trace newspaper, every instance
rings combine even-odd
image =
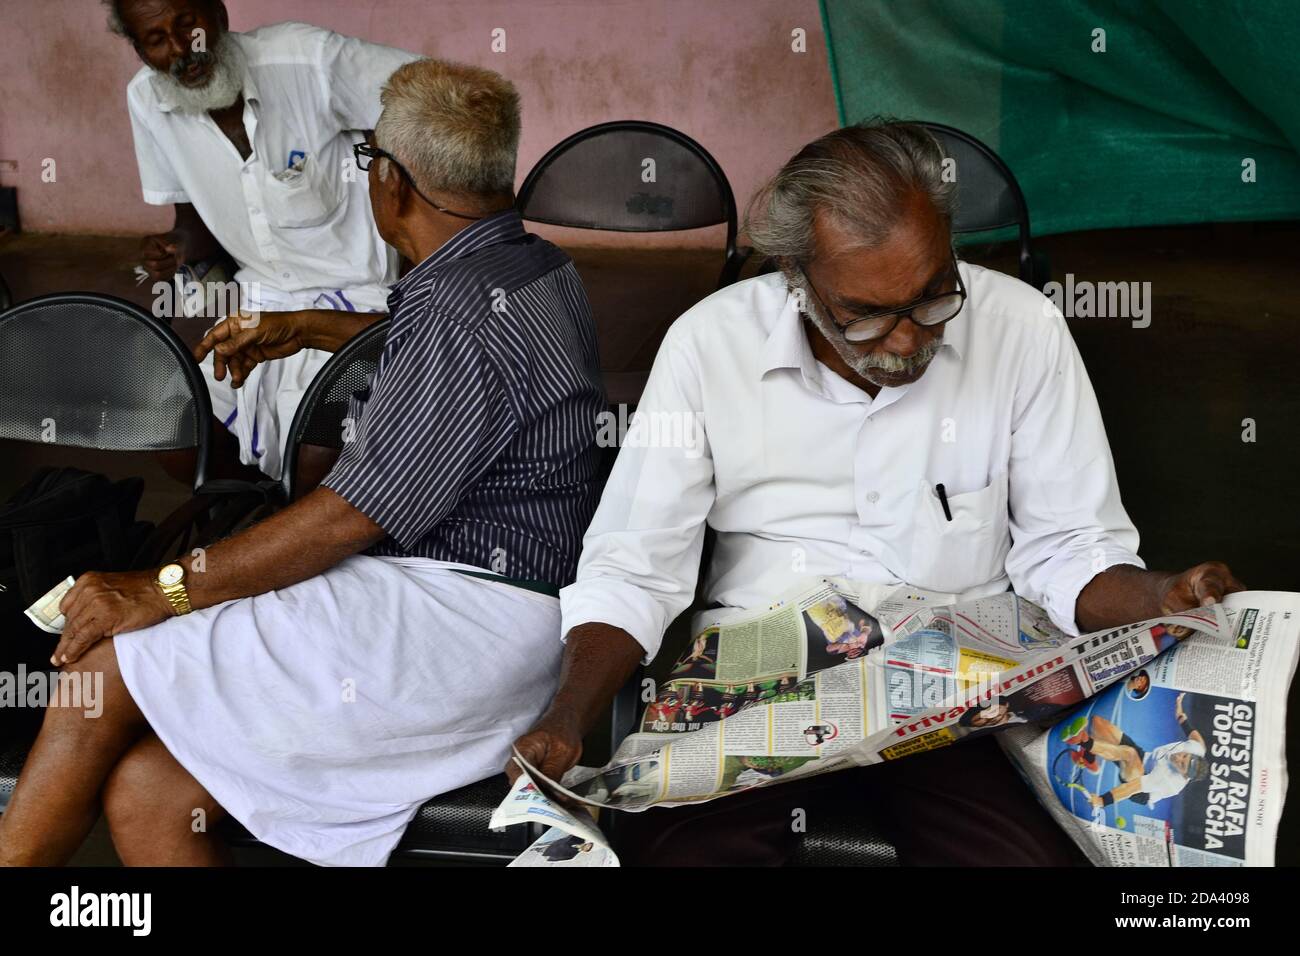
[[[1270,645],[1267,736],[1254,732],[1251,788],[1261,835],[1253,862],[1269,862],[1285,786],[1282,734],[1286,690],[1295,667],[1296,639],[1274,636],[1297,625],[1291,595],[1245,593],[1227,602],[1072,638],[1055,628],[1045,611],[1010,592],[969,602],[905,587],[887,593],[840,578],[824,578],[762,611],[706,622],[647,707],[638,730],[626,738],[604,768],[574,767],[558,783],[537,778],[560,799],[626,811],[715,800],[728,794],[850,767],[869,765],[952,744],[967,736],[1023,725],[1015,739],[1023,754],[1020,764],[1042,800],[1052,792],[1061,747],[1086,750],[1082,737],[1069,744],[1061,736],[1063,714],[1073,721],[1109,696],[1148,679],[1152,701],[1176,687],[1197,692],[1182,703],[1193,724],[1215,725],[1209,696],[1252,703],[1260,691],[1259,662]],[[1129,826],[1154,827],[1142,814],[1108,809],[1108,820],[1119,830],[1117,815]],[[1245,647],[1237,648],[1242,620],[1238,608],[1251,610]],[[1104,740],[1090,747],[1098,762],[1107,750]],[[1187,853],[1177,859],[1183,866],[1206,862]],[[1099,764],[1098,787],[1115,772]],[[1228,781],[1224,804],[1241,799]],[[1093,813],[1089,809],[1082,828],[1091,835]],[[1082,789],[1067,785],[1067,803]],[[1055,721],[1055,737],[1040,728]],[[1240,650],[1257,657],[1231,658]]]
[[[1284,726],[1287,695],[1300,651],[1300,594],[1273,592],[1242,592],[1226,597],[1227,640],[1197,632],[1155,660],[1147,647],[1137,668],[1048,729],[1015,727],[999,739],[1045,806],[1098,866],[1272,866],[1286,787]]]
[[[545,822],[550,828],[508,866],[526,867],[545,866],[587,867],[616,867],[620,865],[603,834],[590,817],[568,812],[559,802],[548,797],[531,778],[539,775],[517,753],[515,759],[523,769],[504,801],[493,813],[489,823],[489,828],[498,829],[513,825]]]

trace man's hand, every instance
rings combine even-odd
[[[183,239],[174,232],[147,236],[141,242],[140,253],[143,266],[153,281],[170,281],[181,265],[187,261]]]
[[[91,646],[102,639],[156,624],[175,613],[156,582],[156,573],[151,570],[126,572],[91,572],[82,574],[61,601],[60,608],[65,618],[65,627],[50,662],[56,666],[77,661]]]
[[[527,761],[550,779],[558,781],[564,773],[577,763],[582,753],[582,735],[577,717],[564,709],[557,710],[552,708],[525,734],[515,742],[515,746]],[[505,769],[512,785],[522,771],[512,756]]]
[[[241,387],[253,369],[261,362],[287,357],[307,347],[305,331],[315,311],[249,313],[241,310],[224,319],[207,332],[194,349],[195,360],[200,362],[211,352],[214,357],[214,378],[221,382],[229,369],[232,389]]]
[[[1227,565],[1221,562],[1214,561],[1199,564],[1177,575],[1170,575],[1166,581],[1160,603],[1162,613],[1170,613],[1219,603],[1225,595],[1247,589],[1236,579]]]
[[[1181,573],[1168,573],[1146,570],[1130,565],[1115,565],[1096,575],[1081,591],[1076,602],[1076,621],[1082,633],[1088,633],[1216,603],[1228,594],[1246,589],[1223,562],[1212,561],[1197,565]],[[1175,637],[1186,636],[1171,626],[1170,631]]]

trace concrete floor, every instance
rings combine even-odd
[[[1102,406],[1126,507],[1142,534],[1142,552],[1151,567],[1178,569],[1209,558],[1225,559],[1251,588],[1300,590],[1300,518],[1291,496],[1300,468],[1300,303],[1294,293],[1300,224],[1244,224],[1093,232],[1046,237],[1035,244],[1050,258],[1054,279],[1152,282],[1153,309],[1150,327],[1138,330],[1122,319],[1074,319],[1069,322]],[[666,328],[679,313],[713,289],[722,255],[709,250],[572,248],[594,307],[607,382],[614,400],[631,400]],[[105,292],[148,305],[150,292],[132,281],[136,238],[22,235],[0,239],[0,268],[17,301],[52,291],[85,290]],[[0,443],[0,495],[8,496],[38,462],[63,461],[118,476],[141,474],[147,479],[141,516],[156,520],[182,501],[186,490],[165,478],[147,457],[111,455]],[[1014,253],[1003,246],[965,252],[967,259],[1013,271]],[[113,862],[112,852],[100,831],[83,852],[80,862]],[[189,342],[202,333],[202,323],[180,321],[176,330]],[[1256,442],[1242,442],[1243,420],[1255,419]],[[248,862],[275,859],[258,850]],[[1294,738],[1289,748],[1293,766],[1297,757]]]

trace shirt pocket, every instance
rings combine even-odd
[[[914,530],[906,583],[932,590],[956,593],[994,581],[1005,572],[1005,563],[1010,547],[1006,472],[994,476],[985,488],[946,497],[953,520],[948,520],[933,484],[923,479],[918,489],[913,524]]]
[[[263,183],[265,205],[270,223],[277,227],[298,228],[318,225],[327,219],[336,211],[344,197],[342,172],[325,170],[314,156],[307,156],[299,170],[288,169],[274,173],[267,171]]]

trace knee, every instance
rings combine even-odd
[[[129,838],[143,831],[151,819],[156,817],[158,796],[155,791],[156,781],[152,783],[147,763],[132,748],[114,766],[105,781],[101,797],[102,807],[115,843],[124,838]]]
[[[93,646],[79,660],[64,665],[53,675],[47,701],[47,727],[51,721],[81,724],[82,717],[109,718],[95,723],[115,724],[138,719],[140,715],[123,683],[112,639],[106,639]]]
[[[146,742],[132,748],[114,765],[105,782],[101,797],[102,806],[113,840],[121,856],[124,849],[141,849],[161,838],[183,832],[203,832],[219,811],[209,796],[195,783],[191,786],[181,785],[169,769],[172,759],[159,742]]]

